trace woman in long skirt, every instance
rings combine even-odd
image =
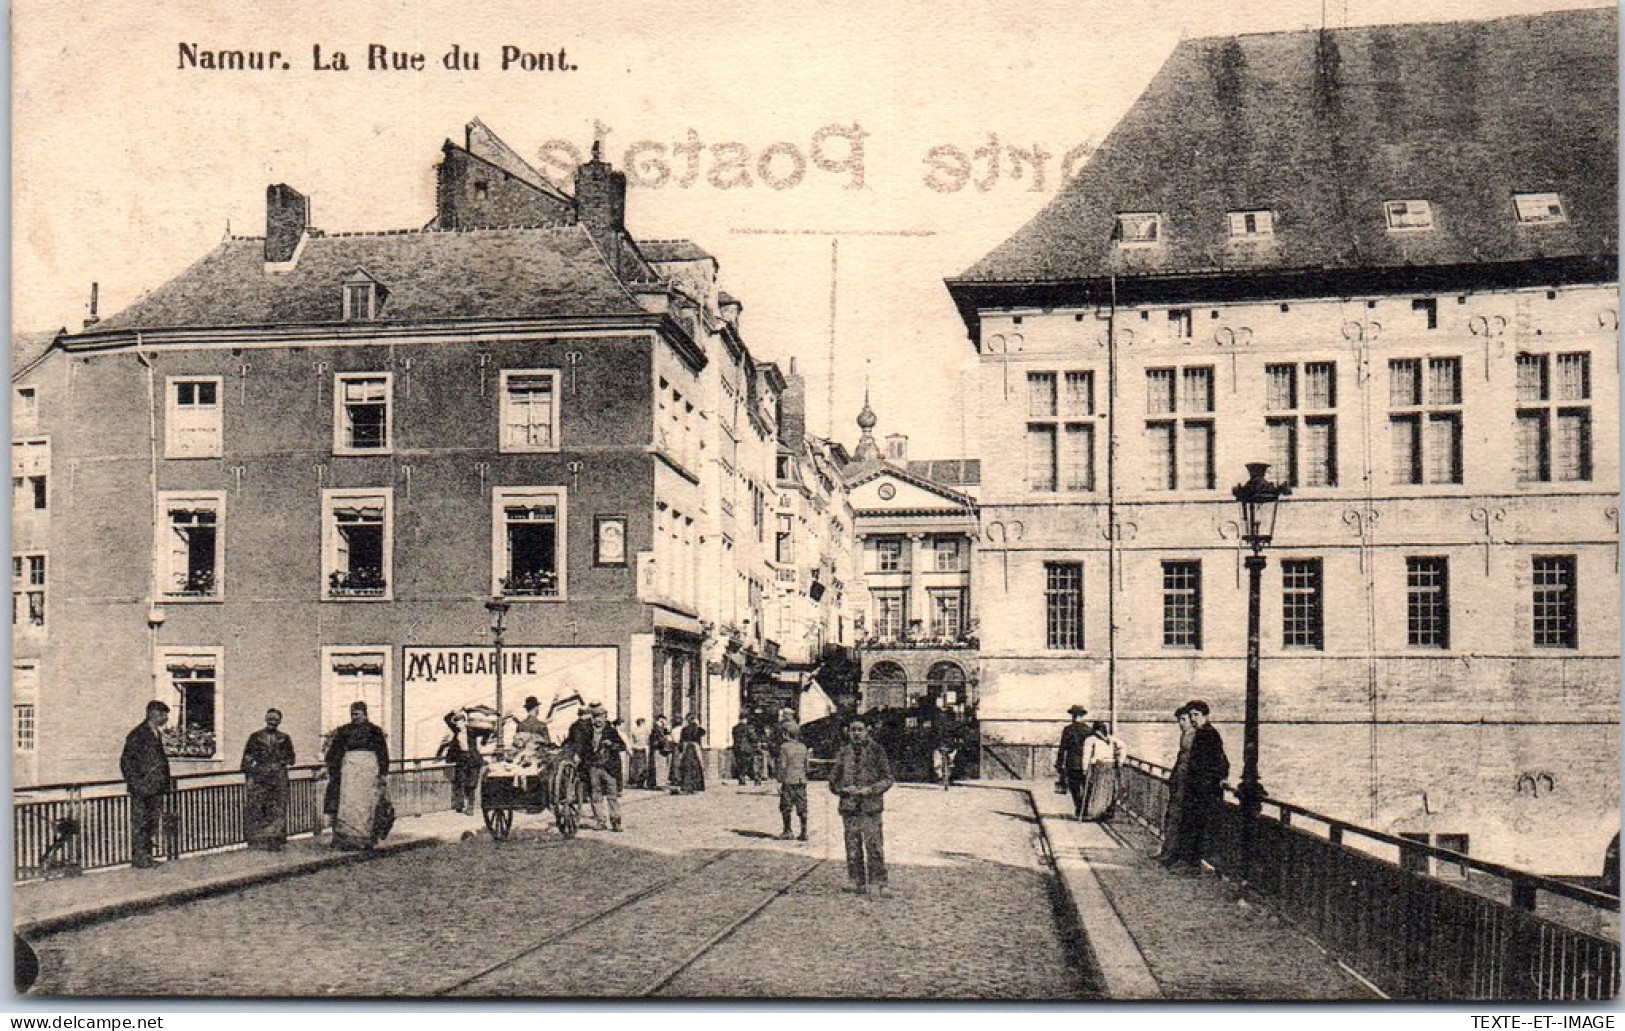
[[[1114,806],[1119,766],[1123,752],[1122,743],[1111,734],[1105,721],[1095,721],[1085,745],[1085,759],[1087,766],[1087,776],[1080,813],[1080,819],[1099,821],[1109,816]]]
[[[699,723],[696,715],[690,713],[680,734],[679,765],[675,782],[683,794],[705,791],[704,761],[701,747],[706,731]]]
[[[389,763],[387,740],[382,730],[369,722],[367,706],[358,700],[350,708],[351,722],[337,729],[333,734],[325,756],[327,771],[330,779],[323,808],[333,819],[333,848],[346,849],[369,849],[375,844],[374,817],[384,786]]]
[[[289,770],[295,763],[295,753],[290,737],[278,729],[283,715],[275,708],[266,711],[266,727],[250,736],[244,750],[241,767],[245,775],[245,837],[250,847],[271,851],[281,851],[286,842],[289,793]]]

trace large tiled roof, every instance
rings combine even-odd
[[[643,310],[614,276],[585,227],[315,235],[307,240],[292,271],[267,272],[261,238],[231,238],[175,278],[94,327],[97,331],[334,323],[342,321],[342,282],[359,270],[380,283],[385,293],[376,321],[383,324],[441,320],[642,314]]]
[[[1047,281],[1230,270],[1395,268],[1617,255],[1617,11],[1607,8],[1482,21],[1262,34],[1183,41],[1087,165],[1038,216],[960,277],[964,281]],[[1512,194],[1556,191],[1568,212],[1564,225],[1520,225],[1515,221]],[[1116,246],[1112,238],[1118,212],[1161,212],[1163,240],[1153,247]],[[1428,231],[1389,231],[1384,200],[1429,200],[1436,227]],[[1274,237],[1246,243],[1229,237],[1229,211],[1273,210]]]

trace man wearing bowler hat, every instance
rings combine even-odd
[[[542,745],[551,745],[550,733],[546,723],[539,716],[540,701],[534,696],[528,696],[524,702],[525,718],[519,721],[516,727],[516,745],[519,734],[530,735],[530,742]]]
[[[1074,814],[1081,820],[1084,797],[1083,792],[1087,774],[1086,745],[1091,733],[1091,727],[1083,720],[1089,711],[1081,704],[1073,704],[1068,711],[1072,721],[1063,729],[1055,763],[1057,779],[1063,781],[1072,799]]]

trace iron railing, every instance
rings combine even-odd
[[[1246,880],[1288,918],[1391,998],[1411,1000],[1577,1001],[1613,999],[1619,991],[1619,942],[1600,929],[1617,925],[1618,897],[1362,827],[1277,800],[1265,799],[1250,865],[1243,853],[1245,817],[1229,789],[1203,856],[1228,878]],[[1129,757],[1122,766],[1118,803],[1160,835],[1168,802],[1167,769]]]
[[[14,883],[46,878],[58,869],[77,870],[103,868],[126,864],[132,860],[129,799],[122,781],[97,781],[33,786],[14,790],[13,837]],[[159,849],[170,858],[239,846],[246,842],[243,823],[245,784],[240,772],[212,772],[178,776],[167,800]],[[388,792],[398,817],[416,816],[453,807],[446,763],[420,759],[392,761],[388,775]],[[323,825],[324,766],[310,765],[292,768],[287,823],[289,836],[315,832]]]

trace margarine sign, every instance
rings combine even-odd
[[[432,755],[446,733],[445,713],[472,705],[496,706],[497,653],[494,647],[404,647],[404,756],[423,757]],[[507,714],[522,715],[522,703],[528,695],[540,700],[544,718],[553,702],[578,694],[587,702],[600,702],[607,707],[613,720],[617,714],[617,650],[613,647],[520,646],[502,648],[503,708]],[[556,742],[578,711],[569,706],[556,713],[549,725]]]

